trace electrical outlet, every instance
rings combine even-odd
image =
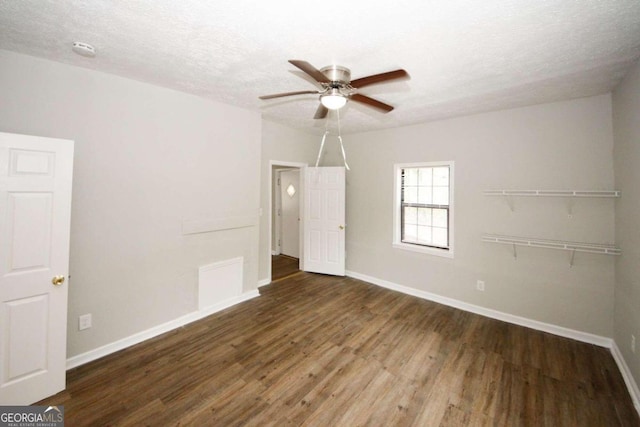
[[[87,314],[79,316],[79,330],[83,330],[88,329],[92,327],[92,315],[90,314]]]
[[[485,282],[481,280],[477,280],[476,289],[479,291],[485,291]]]
[[[634,335],[631,335],[631,345],[630,343],[631,350],[634,354],[636,350],[636,340]]]

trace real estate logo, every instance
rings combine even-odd
[[[64,406],[0,406],[0,427],[64,427]]]

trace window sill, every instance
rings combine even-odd
[[[454,254],[452,249],[447,250],[421,246],[398,242],[393,242],[392,244],[393,248],[414,252],[427,254],[441,257],[453,259],[454,258]]]

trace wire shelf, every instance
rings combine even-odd
[[[483,242],[533,247],[563,250],[567,251],[580,252],[608,255],[621,255],[621,250],[613,245],[608,244],[588,243],[564,241],[551,240],[511,236],[485,234],[481,237]]]
[[[487,190],[483,192],[485,196],[508,196],[531,197],[573,197],[596,198],[614,198],[622,196],[620,190],[591,190],[587,191],[579,190]]]

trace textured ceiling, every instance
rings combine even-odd
[[[640,54],[640,0],[400,0],[380,2],[375,0],[305,2],[297,0],[178,0],[66,0],[8,0],[0,2],[0,48],[148,82],[262,112],[266,118],[305,130],[322,131],[326,122],[311,119],[319,102],[315,94],[265,101],[258,100],[259,95],[290,91],[314,89],[310,79],[286,61],[290,59],[305,59],[318,68],[335,63],[352,69],[352,79],[404,67],[412,79],[363,88],[361,92],[397,107],[388,115],[352,102],[340,112],[343,133],[402,126],[446,117],[606,93],[612,89]],[[70,47],[75,40],[89,43],[96,47],[97,57],[89,59],[73,54]],[[335,125],[335,117],[330,116],[331,127]]]

